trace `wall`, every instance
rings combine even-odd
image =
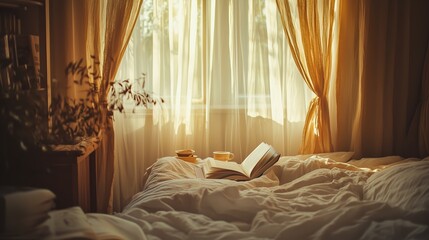
[[[337,86],[337,129],[335,151],[347,151],[351,150],[357,153],[355,157],[372,157],[388,155],[397,155],[415,157],[421,156],[418,147],[418,128],[420,107],[421,85],[424,58],[429,38],[429,16],[426,11],[429,7],[429,2],[421,0],[416,1],[360,0],[362,1],[343,1],[341,10],[338,73]]]
[[[85,56],[85,33],[86,29],[83,23],[84,21],[84,6],[85,0],[53,0],[50,5],[51,41],[51,58],[52,96],[55,96],[59,94],[75,97],[79,94],[79,90],[74,85],[69,83],[72,81],[66,81],[67,78],[64,72],[69,62],[76,61]]]

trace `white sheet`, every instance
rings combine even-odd
[[[148,239],[358,239],[429,239],[429,208],[406,209],[375,199],[366,199],[364,190],[368,180],[376,171],[312,155],[305,160],[293,157],[283,157],[262,177],[246,182],[236,182],[228,180],[195,179],[193,164],[169,157],[158,160],[151,169],[147,178],[144,191],[138,193],[118,217],[129,220],[139,225]],[[390,165],[403,159],[388,161]]]
[[[30,233],[22,236],[7,238],[5,239],[33,239],[54,240],[77,239],[92,239],[97,240],[110,239],[108,240],[121,239],[125,240],[132,239],[146,240],[146,237],[139,226],[134,223],[112,215],[92,213],[86,214],[83,211],[79,206],[64,209],[51,211],[49,213],[49,218],[41,224]]]

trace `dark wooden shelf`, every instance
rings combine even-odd
[[[44,2],[43,1],[33,0],[0,0],[0,7],[18,8],[21,7],[29,5],[42,6],[44,6]]]

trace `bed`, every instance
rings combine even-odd
[[[240,182],[222,179],[200,179],[195,176],[195,164],[170,157],[161,158],[147,170],[142,191],[136,194],[122,212],[111,215],[94,213],[84,214],[78,207],[59,211],[51,211],[51,218],[44,222],[46,238],[61,239],[67,238],[64,233],[77,234],[96,239],[342,239],[429,239],[429,157],[424,159],[404,158],[396,156],[350,160],[351,153],[331,153],[315,155],[284,156],[262,176],[253,180]],[[61,222],[62,214],[74,211],[76,223],[82,223],[80,229],[58,231],[55,222]],[[203,159],[196,164],[205,164]]]

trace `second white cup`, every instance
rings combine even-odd
[[[217,160],[226,161],[232,160],[234,158],[234,154],[232,152],[224,151],[214,151],[213,154],[213,158]]]

